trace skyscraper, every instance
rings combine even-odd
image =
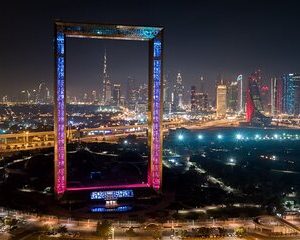
[[[97,103],[98,101],[97,94],[95,90],[93,90],[92,93],[92,99],[93,103]]]
[[[283,82],[281,78],[276,78],[276,85],[274,87],[276,88],[275,95],[275,108],[276,114],[280,114],[282,113],[283,91]]]
[[[164,77],[163,82],[163,99],[164,105],[168,100],[168,92],[169,88],[168,90],[167,78],[165,77]]]
[[[233,112],[237,112],[239,109],[238,102],[239,104],[239,98],[238,100],[239,92],[239,88],[238,83],[237,81],[233,81],[235,82],[231,82],[228,86],[227,95],[227,107],[229,111]]]
[[[172,94],[173,94],[170,82],[168,77],[168,73],[165,77],[164,75],[163,84],[163,98],[164,112],[166,112],[171,113],[172,107]]]
[[[119,84],[114,84],[113,87],[113,92],[112,96],[113,102],[116,106],[120,106],[121,94],[121,85]]]
[[[178,73],[176,79],[176,81],[174,87],[173,104],[174,109],[179,110],[183,109],[183,95],[184,87],[182,82],[182,78],[180,73]]]
[[[197,92],[195,86],[191,86],[190,98],[191,104],[191,112],[202,111],[207,111],[208,109],[208,94],[201,92]]]
[[[227,105],[227,86],[224,84],[222,83],[217,86],[217,88],[216,111],[217,117],[224,117],[226,115]]]
[[[196,103],[196,86],[191,86],[190,99],[191,106],[191,110],[192,112],[196,111],[196,106],[197,108]]]
[[[148,101],[148,85],[146,84],[140,84],[139,88],[138,89],[138,102],[141,103],[146,104]]]
[[[107,72],[107,60],[106,51],[105,49],[104,57],[103,68],[102,85],[102,90],[101,103],[102,105],[109,104],[111,101],[111,94],[112,89],[111,84],[109,78],[109,76]]]
[[[50,103],[50,92],[48,88],[44,82],[43,82],[39,84],[37,95],[37,102],[40,103]]]
[[[204,81],[204,77],[202,76],[200,76],[200,87],[199,91],[200,89],[200,93],[204,93],[205,91]]]
[[[276,107],[276,102],[278,86],[278,79],[276,77],[272,77],[274,78],[271,78],[271,90],[270,94],[271,102],[270,100],[271,106],[271,115],[273,116],[277,114],[278,113]]]
[[[131,77],[128,77],[126,87],[126,102],[128,107],[132,110],[136,107],[135,106],[137,103],[139,95],[139,90],[137,86],[135,78]]]
[[[239,84],[239,105],[240,113],[243,113],[245,108],[244,105],[244,101],[245,103],[244,98],[243,83],[243,75],[241,74],[239,75],[238,75],[236,80]]]
[[[300,114],[300,74],[290,73],[291,74],[287,74],[283,75],[282,79],[283,87],[283,96],[282,107],[283,113],[296,115]]]

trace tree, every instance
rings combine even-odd
[[[111,228],[111,223],[109,221],[105,220],[100,223],[98,220],[96,230],[96,234],[103,239],[108,239],[111,234],[112,229]]]
[[[10,226],[11,227],[17,224],[17,220],[14,218],[7,218],[4,220],[4,224]]]
[[[64,234],[68,232],[67,227],[64,225],[59,225],[56,231],[58,232],[56,233],[59,233]]]
[[[159,231],[153,231],[152,229],[151,234],[154,240],[155,239],[161,239],[161,232]]]
[[[134,237],[138,234],[134,231],[133,227],[131,227],[127,230],[126,231],[126,235],[129,237]]]
[[[241,237],[245,235],[246,231],[244,227],[240,227],[236,229],[235,230],[236,235]]]

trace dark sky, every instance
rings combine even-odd
[[[53,79],[53,19],[60,19],[70,21],[79,21],[109,23],[144,25],[159,25],[165,27],[165,72],[169,74],[169,81],[174,80],[177,72],[181,71],[184,81],[188,87],[193,83],[197,85],[200,75],[204,75],[207,79],[207,86],[211,88],[219,73],[226,79],[231,80],[241,73],[247,75],[260,66],[266,77],[276,74],[280,75],[285,72],[300,72],[300,21],[299,17],[300,1],[229,0],[169,1],[125,1],[78,0],[62,1],[16,1],[11,0],[1,2],[0,15],[0,96],[7,93],[12,94],[22,89],[35,88],[40,81],[44,81],[52,87]],[[147,72],[147,44],[140,42],[88,40],[69,39],[68,44],[67,59],[68,89],[73,92],[88,91],[97,87],[100,75],[104,48],[107,49],[110,74],[114,82],[122,82],[130,74],[142,82],[146,82]]]

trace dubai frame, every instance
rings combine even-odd
[[[56,21],[55,24],[54,35],[55,77],[54,102],[55,100],[54,117],[55,145],[54,153],[55,169],[55,182],[54,191],[57,196],[61,196],[67,191],[98,189],[115,189],[145,187],[150,187],[157,191],[161,190],[162,180],[162,124],[163,106],[162,102],[163,50],[163,27],[157,27],[131,26],[84,23],[75,23]],[[88,38],[101,39],[122,40],[147,41],[149,48],[149,68],[148,91],[148,145],[150,149],[150,153],[148,167],[148,178],[147,183],[143,183],[105,186],[92,186],[73,188],[67,186],[67,156],[66,143],[67,145],[66,132],[67,119],[66,110],[66,37],[75,38]]]

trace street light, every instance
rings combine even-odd
[[[115,230],[113,226],[112,228],[112,240],[115,240],[114,233]]]
[[[223,139],[223,135],[219,134],[218,133],[217,137],[219,140]]]
[[[182,141],[184,138],[185,137],[181,134],[178,135],[178,140]]]
[[[199,140],[202,140],[203,139],[203,135],[201,134],[199,134],[198,137]]]
[[[240,134],[236,134],[236,139],[238,140],[240,140],[244,137]]]

